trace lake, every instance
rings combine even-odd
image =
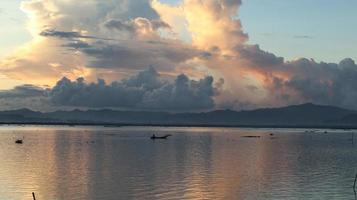
[[[234,199],[241,200],[272,199],[276,200],[297,199],[354,199],[353,184],[357,168],[357,141],[351,140],[353,131],[335,130],[321,130],[314,132],[307,132],[303,129],[196,128],[125,127],[75,127],[53,126],[0,126],[0,200],[32,200],[32,192],[35,192],[38,200],[107,200],[130,199]],[[150,140],[150,136],[155,133],[157,135],[173,134],[168,140]],[[15,140],[24,137],[24,144],[15,144]]]

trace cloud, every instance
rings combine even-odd
[[[149,19],[157,19],[160,17],[159,16],[155,10],[151,7],[150,1],[146,0],[137,0],[133,1],[129,0],[107,1],[94,0],[95,3],[100,12],[99,16],[104,15],[107,17],[128,20],[136,18],[141,17]]]
[[[163,20],[169,24],[174,30],[178,30],[182,29],[182,24],[184,24],[187,29],[187,33],[191,39],[193,45],[205,50],[209,50],[213,48],[218,48],[226,53],[230,51],[238,44],[242,44],[248,40],[248,35],[243,32],[241,21],[237,17],[237,13],[238,9],[241,4],[241,0],[209,0],[205,1],[197,0],[186,0],[177,6],[170,6],[163,4],[156,0],[157,1],[153,1],[153,6]],[[179,20],[181,24],[176,23]]]
[[[30,0],[22,3],[22,7],[28,14],[29,18],[28,27],[34,38],[31,42],[25,45],[14,54],[0,61],[0,72],[12,79],[20,79],[32,84],[45,84],[54,85],[58,79],[64,76],[72,79],[81,76],[93,82],[98,76],[108,81],[123,78],[123,74],[131,75],[152,65],[162,72],[173,74],[179,74],[182,68],[189,68],[189,62],[205,55],[205,51],[176,38],[169,24],[163,20],[148,0],[130,1],[126,0],[112,1],[103,1],[97,0],[76,2],[72,1],[42,0]],[[197,77],[198,73],[189,73]]]
[[[0,91],[0,109],[3,110],[10,110],[22,108],[30,108],[36,110],[47,110],[51,108],[50,103],[46,94],[47,90],[43,88],[33,85],[19,85],[21,86],[17,86],[13,89],[9,90],[4,90]]]
[[[174,111],[184,111],[205,110],[214,108],[214,104],[213,97],[216,95],[212,77],[207,77],[197,81],[191,80],[185,75],[179,75],[173,82],[161,80],[159,74],[152,67],[147,70],[143,71],[132,77],[118,82],[114,82],[110,84],[106,84],[104,80],[100,79],[95,83],[86,83],[84,79],[80,78],[74,81],[64,78],[57,83],[55,87],[50,90],[49,95],[51,100],[55,105],[62,106],[82,107],[97,108],[106,107],[128,109],[165,110]]]
[[[40,35],[46,37],[50,37],[67,38],[71,38],[69,39],[78,38],[94,38],[91,36],[84,36],[78,32],[70,32],[58,31],[50,29],[49,29],[41,32]]]
[[[80,48],[81,52],[90,57],[89,61],[87,66],[93,68],[109,68],[114,69],[118,68],[123,69],[141,69],[145,66],[153,65],[164,71],[169,70],[173,70],[177,65],[195,57],[203,56],[203,52],[196,50],[190,46],[179,43],[149,42],[138,42],[133,41],[129,42],[124,42],[120,44],[96,43],[89,47]]]
[[[119,20],[112,19],[105,22],[105,27],[109,29],[115,29],[121,31],[126,31],[130,33],[135,33],[135,31],[136,31],[134,26],[132,26],[134,25],[126,22],[121,22],[123,21]]]
[[[47,37],[54,37],[64,39],[71,39],[71,40],[83,38],[81,39],[88,39],[105,40],[112,40],[114,39],[102,38],[94,36],[90,36],[82,35],[81,33],[73,31],[67,31],[69,32],[63,31],[59,31],[52,29],[46,29],[39,33],[40,36]]]
[[[184,111],[193,111],[210,110],[215,107],[214,98],[218,93],[219,89],[213,85],[213,77],[209,76],[199,80],[191,80],[186,75],[182,74],[176,77],[165,78],[158,73],[154,68],[151,67],[143,71],[126,79],[108,84],[102,79],[98,79],[95,83],[87,83],[83,77],[73,81],[67,78],[61,78],[53,88],[43,88],[32,85],[26,85],[18,86],[13,89],[9,90],[0,91],[0,102],[2,103],[0,109],[4,110],[9,109],[15,109],[22,107],[45,111],[52,110],[78,107],[85,108],[108,108],[130,110],[150,110],[173,111],[181,112]]]
[[[245,67],[241,67],[241,71],[256,78],[252,85],[248,88],[256,88],[247,93],[256,93],[257,89],[264,91],[259,93],[264,95],[261,100],[257,105],[273,106],[286,105],[310,102],[327,105],[332,105],[349,108],[357,109],[354,99],[357,97],[357,83],[353,77],[357,77],[357,66],[353,60],[349,58],[344,59],[339,64],[333,63],[317,62],[312,59],[301,58],[291,61],[284,61],[284,59],[273,54],[262,50],[257,46],[246,45],[242,48],[236,48],[241,59],[245,60]]]
[[[179,9],[184,13],[176,16],[185,19],[188,31],[191,35],[192,44],[208,52],[197,62],[207,67],[216,79],[221,76],[225,81],[225,86],[222,90],[220,96],[216,98],[216,105],[239,109],[246,108],[280,106],[295,103],[301,103],[310,102],[340,106],[350,108],[357,108],[353,100],[357,91],[356,85],[352,77],[356,75],[357,68],[353,60],[347,58],[338,64],[334,63],[320,63],[304,58],[286,62],[283,58],[263,50],[257,45],[247,44],[248,35],[244,33],[243,28],[236,15],[242,1],[214,1],[184,0],[181,5],[168,7],[156,1],[155,7],[162,19],[175,19],[167,10]],[[295,37],[306,39],[313,37],[305,35]],[[168,23],[175,29],[175,24]]]
[[[135,19],[130,21],[126,21],[126,22],[116,19],[111,19],[106,22],[105,22],[104,26],[109,29],[114,30],[122,31],[126,31],[131,34],[139,34],[142,32],[150,32],[154,33],[156,31],[161,28],[164,29],[170,29],[170,25],[166,23],[161,20],[149,20],[145,18],[137,18]]]
[[[274,54],[264,51],[262,51],[258,45],[244,45],[240,46],[237,46],[236,49],[237,52],[241,58],[251,61],[251,62],[260,67],[264,67],[283,64],[282,63],[284,62],[284,58],[280,57],[276,57]]]
[[[45,94],[45,90],[43,88],[32,85],[19,85],[21,86],[16,86],[15,88],[10,90],[6,90],[0,91],[0,98],[3,99],[10,98],[8,99],[19,98],[38,97],[46,95]]]
[[[309,35],[294,35],[293,38],[298,39],[313,39],[316,37]]]
[[[89,43],[78,40],[74,40],[74,41],[64,44],[61,46],[65,47],[75,50],[82,49],[91,48],[91,45]]]
[[[355,78],[357,75],[357,66],[352,59],[345,59],[338,64],[332,63],[323,63],[325,62],[318,63],[313,60],[301,59],[285,64],[281,70],[287,72],[291,77],[290,79],[284,80],[277,78],[279,83],[274,85],[274,91],[288,90],[292,90],[296,96],[294,97],[297,101],[304,102],[312,102],[321,104],[325,104],[357,109],[357,105],[355,104],[355,100],[357,97],[357,82]],[[283,94],[290,98],[292,97],[287,91],[281,94]]]
[[[77,2],[71,1],[43,0],[30,0],[22,2],[22,8],[29,16],[28,27],[33,36],[33,40],[21,48],[14,54],[0,61],[0,73],[14,79],[20,79],[32,84],[48,84],[52,85],[61,77],[66,76],[72,79],[79,76],[85,77],[92,80],[103,74],[122,74],[125,70],[125,74],[134,74],[138,70],[144,69],[151,65],[155,66],[161,71],[173,71],[187,61],[202,55],[201,51],[175,38],[170,38],[170,26],[162,20],[155,10],[151,6],[150,1],[144,0],[130,1],[126,0],[112,1],[102,1],[98,0]],[[119,79],[123,77],[117,76],[110,79]]]
[[[48,84],[55,87],[50,92],[49,100],[58,106],[115,107],[134,109],[181,110],[197,110],[215,108],[224,108],[247,109],[259,107],[267,107],[309,102],[334,105],[352,108],[357,108],[354,102],[357,90],[355,81],[356,73],[356,65],[352,59],[345,59],[339,63],[326,63],[304,58],[288,61],[282,57],[261,49],[259,45],[248,44],[249,36],[244,31],[239,17],[240,0],[185,0],[175,5],[164,4],[158,0],[128,0],[106,1],[99,0],[83,1],[29,0],[22,4],[29,17],[28,25],[34,39],[19,49],[16,53],[0,62],[0,72],[14,79],[19,79],[35,85]],[[294,35],[295,39],[312,39],[310,35]],[[151,70],[136,74],[149,66],[155,66],[156,71]],[[163,75],[177,79],[168,81],[163,80]],[[78,77],[85,77],[76,81],[69,81]],[[69,77],[56,83],[63,76]],[[103,96],[108,96],[103,100],[98,98]],[[105,84],[114,80],[113,84]],[[95,82],[98,77],[100,81]]]

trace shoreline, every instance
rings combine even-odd
[[[258,129],[273,128],[281,129],[288,128],[315,129],[324,129],[347,130],[357,130],[357,125],[243,125],[209,124],[175,124],[143,123],[98,123],[86,122],[80,123],[58,122],[48,122],[50,123],[44,122],[0,122],[0,126],[9,126],[13,125],[18,126],[32,126],[30,125],[37,126],[68,126],[72,127],[79,126],[92,126],[115,127],[194,127],[201,128],[199,127],[206,128],[254,128]]]

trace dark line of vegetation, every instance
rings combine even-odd
[[[97,126],[112,127],[135,126],[140,126],[163,127],[202,127],[233,128],[295,128],[318,129],[345,129],[343,130],[357,129],[357,125],[355,126],[333,125],[235,125],[213,124],[176,124],[144,123],[98,123],[86,122],[82,123],[58,122],[0,122],[0,125],[28,125],[51,126]]]

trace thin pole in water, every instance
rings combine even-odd
[[[353,146],[354,144],[354,132],[351,132],[351,138],[349,139],[352,143]]]
[[[355,200],[357,200],[357,196],[356,187],[357,178],[357,174],[356,174],[353,187],[354,192]]]
[[[36,193],[32,192],[33,200],[36,200],[35,194]]]

